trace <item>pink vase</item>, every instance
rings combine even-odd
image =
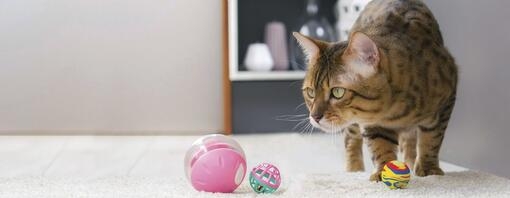
[[[265,30],[265,42],[268,46],[274,61],[274,70],[288,70],[289,66],[289,61],[287,41],[287,34],[285,26],[282,22],[278,22],[274,21],[276,22],[271,22],[266,25]]]

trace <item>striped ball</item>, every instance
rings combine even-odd
[[[381,173],[381,181],[391,189],[397,189],[406,188],[410,180],[410,170],[405,163],[398,161],[394,160],[387,163],[384,167]]]

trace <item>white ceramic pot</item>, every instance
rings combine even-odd
[[[244,64],[248,70],[253,71],[271,71],[273,67],[274,63],[274,62],[269,49],[267,45],[262,43],[255,43],[249,45],[247,51],[244,61]]]
[[[339,0],[336,6],[335,11],[337,15],[337,22],[336,27],[339,34],[340,41],[344,41],[347,40],[350,33],[350,30],[362,11],[365,7],[371,0]]]

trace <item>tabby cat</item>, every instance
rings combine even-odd
[[[337,132],[344,131],[347,165],[347,171],[364,171],[362,156],[362,142],[366,141],[371,152],[375,170],[369,180],[380,181],[380,173],[385,163],[397,158],[397,147],[403,154],[404,160],[417,176],[438,175],[445,174],[439,166],[438,155],[455,101],[457,80],[457,67],[452,57],[444,45],[438,24],[427,6],[421,0],[373,0],[360,15],[353,27],[348,42],[330,43],[317,40],[295,33],[294,34],[307,56],[308,71],[303,84],[303,93],[305,102],[310,112],[310,122],[316,127],[328,132]]]

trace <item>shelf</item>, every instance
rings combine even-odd
[[[239,53],[238,38],[238,0],[229,0],[228,3],[229,15],[228,20],[229,28],[228,26],[229,38],[229,79],[232,81],[259,81],[270,80],[274,81],[295,80],[300,80],[304,79],[305,71],[274,71],[266,72],[244,71],[239,71],[238,62],[239,58],[238,57]]]
[[[244,67],[240,67],[243,63],[243,59],[246,55],[246,51],[249,44],[262,41],[264,37],[264,29],[268,22],[275,21],[279,21],[285,24],[286,30],[288,35],[288,39],[292,38],[290,34],[298,20],[302,15],[304,11],[304,1],[301,3],[295,3],[295,0],[278,0],[280,1],[268,0],[245,1],[237,0],[228,0],[228,55],[229,79],[232,81],[261,81],[268,80],[273,81],[300,80],[304,79],[305,71],[282,71],[258,72],[246,71]],[[321,9],[329,21],[334,21],[335,19],[332,7],[338,0],[322,0]],[[287,10],[282,13],[281,10]]]
[[[246,71],[239,71],[235,72],[231,72],[230,76],[230,80],[233,81],[252,81],[273,80],[300,80],[304,79],[305,73],[305,71],[272,71],[266,72]]]

